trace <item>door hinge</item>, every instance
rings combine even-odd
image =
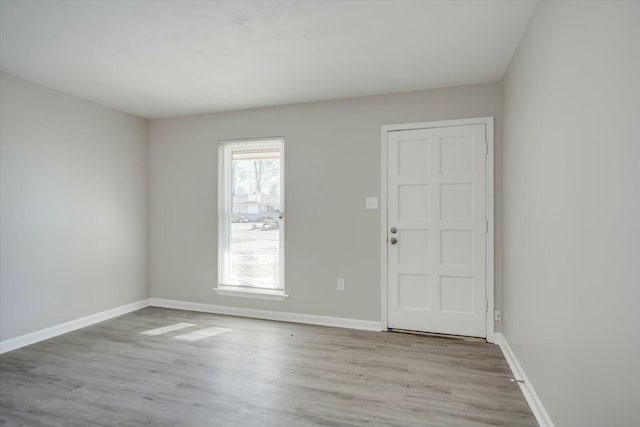
[[[487,234],[489,229],[488,220],[485,220],[485,233]]]
[[[488,153],[488,141],[485,140],[485,157]]]
[[[488,301],[485,297],[484,302],[484,311],[487,312],[488,312]]]

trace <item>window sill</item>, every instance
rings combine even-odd
[[[289,297],[289,295],[280,290],[254,289],[242,288],[220,285],[216,288],[212,288],[214,292],[219,295],[236,297],[247,298],[282,301]]]

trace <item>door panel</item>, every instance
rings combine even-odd
[[[388,181],[388,326],[392,328],[482,337],[486,336],[486,218],[485,157],[486,132],[485,125],[458,126],[389,132],[387,137],[388,161],[387,169]],[[398,239],[394,245],[391,239]]]

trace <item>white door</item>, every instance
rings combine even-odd
[[[388,221],[387,238],[388,242],[387,273],[388,328],[482,337],[486,337],[486,234],[487,230],[485,174],[486,128],[484,124],[468,125],[411,130],[391,131],[387,133]]]

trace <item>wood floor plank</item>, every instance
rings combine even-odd
[[[139,311],[8,353],[0,356],[0,425],[14,426],[333,426],[537,426],[536,422],[517,385],[509,381],[511,373],[498,347],[480,341],[393,333],[364,331],[267,321],[159,308],[146,308]],[[175,339],[186,331],[198,339],[194,341]],[[188,328],[171,327],[178,324],[194,324]],[[207,337],[218,329],[226,332]],[[152,336],[142,332],[156,330]]]

